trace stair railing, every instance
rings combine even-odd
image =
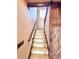
[[[32,39],[31,47],[30,47],[28,59],[30,59],[32,46],[33,44],[33,40],[35,35],[36,29],[37,19],[34,25],[30,36],[28,41],[29,43]]]
[[[46,20],[48,12],[48,7],[47,5],[46,12],[44,20],[44,28],[45,26]]]
[[[35,34],[36,27],[35,29],[36,25],[36,21],[31,32],[31,34],[29,38],[28,43],[30,41],[33,35],[34,32]]]
[[[48,51],[49,52],[49,48],[47,38],[45,30],[45,26],[47,17],[48,11],[48,5],[47,7],[45,16],[44,23],[44,32],[46,40]],[[49,53],[47,54],[49,55]]]
[[[48,7],[47,7],[45,16],[44,23],[44,28],[45,38],[47,39],[46,33],[45,30],[45,26],[47,17],[48,11]],[[47,44],[48,46],[48,41]]]

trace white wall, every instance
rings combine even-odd
[[[38,21],[38,25],[37,23],[38,27],[39,28],[44,28],[44,26],[45,14],[46,7],[38,7],[38,13],[37,11],[38,15],[37,19]]]
[[[27,5],[24,1],[25,0],[17,0],[17,44],[23,40],[24,40],[24,42],[23,46],[20,47],[17,51],[17,58],[20,59],[27,59],[29,54],[29,50],[30,44],[27,40],[28,40],[32,30],[34,23],[33,24],[32,20],[29,15]]]

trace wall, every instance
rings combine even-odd
[[[17,0],[17,44],[23,40],[24,40],[24,42],[23,46],[20,47],[17,51],[17,59],[28,59],[29,51],[30,43],[26,40],[28,40],[32,30],[34,24],[31,19],[29,15],[27,5],[24,0]]]
[[[38,17],[37,16],[38,20],[37,19],[38,23],[37,21],[38,25],[37,23],[38,28],[44,28],[44,21],[45,17],[46,7],[37,7],[38,9],[37,8],[38,11],[38,15],[37,13]]]
[[[60,44],[61,38],[61,21],[60,16],[61,18],[60,12],[61,14],[60,9],[61,8],[52,8],[50,12],[50,19],[49,30],[50,28],[49,32],[50,42],[49,40],[50,45],[49,43],[50,49],[50,59],[61,59],[61,42]]]

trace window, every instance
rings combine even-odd
[[[37,7],[29,7],[29,13],[31,17],[32,20],[35,21],[37,17]]]

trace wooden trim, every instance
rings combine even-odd
[[[51,2],[50,5],[51,3],[51,8],[61,8],[61,2]]]
[[[41,7],[48,6],[50,5],[46,2],[34,2],[32,3],[28,3],[28,7]],[[42,5],[39,5],[40,4]]]
[[[52,2],[34,2],[28,3],[28,5],[26,6],[31,7],[39,7],[52,6],[53,8],[60,7],[61,7],[61,2],[54,2],[50,1]],[[42,5],[39,5],[40,4]]]

